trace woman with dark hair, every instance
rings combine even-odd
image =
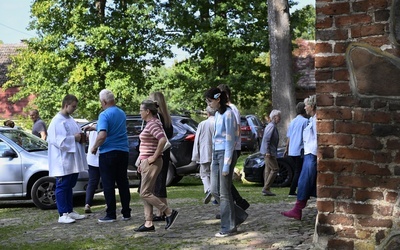
[[[166,141],[161,121],[157,117],[158,104],[151,100],[144,100],[140,106],[140,114],[142,119],[146,121],[146,125],[139,136],[141,142],[139,149],[140,153],[139,155],[140,163],[138,167],[138,172],[141,173],[141,179],[140,196],[144,203],[144,207],[145,223],[135,230],[137,232],[148,232],[155,231],[155,228],[153,224],[153,207],[155,207],[166,215],[166,224],[165,229],[169,229],[173,224],[178,216],[178,211],[171,209],[158,198],[154,193],[155,184],[158,176],[161,171],[163,163],[162,155],[164,146]]]
[[[302,168],[298,182],[298,187],[297,200],[295,205],[290,211],[281,212],[281,214],[287,217],[296,219],[297,220],[301,220],[302,216],[302,210],[306,207],[307,203],[311,196],[316,196],[317,163],[317,137],[316,114],[316,95],[312,95],[304,100],[305,106],[305,110],[308,116],[310,116],[308,125],[306,127],[303,132],[304,152],[304,156]]]
[[[244,222],[248,215],[245,211],[234,203],[231,191],[233,171],[234,166],[232,164],[236,159],[235,145],[237,141],[238,134],[236,118],[231,108],[227,105],[228,101],[226,94],[218,88],[211,88],[205,94],[207,105],[218,111],[215,113],[215,131],[213,137],[213,153],[211,167],[211,193],[220,205],[221,223],[221,230],[214,236],[219,237],[224,237],[229,236],[237,232],[237,226]]]
[[[173,130],[171,118],[168,109],[163,93],[157,91],[150,94],[149,98],[157,103],[159,107],[158,108],[159,117],[163,126],[163,128],[168,139],[171,139],[173,134]],[[169,165],[170,159],[170,149],[166,149],[163,153],[162,157],[163,161],[162,169],[160,173],[157,178],[155,186],[154,194],[166,205],[168,205],[167,200],[167,195],[166,182]],[[153,221],[165,221],[165,215],[161,211],[157,211],[153,218]]]

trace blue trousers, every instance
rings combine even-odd
[[[110,218],[116,219],[116,204],[115,185],[116,183],[119,192],[122,208],[121,212],[126,218],[131,216],[130,202],[131,196],[130,197],[129,183],[127,173],[129,153],[124,151],[120,151],[114,150],[116,151],[105,152],[107,153],[100,153],[99,157],[99,161],[100,175],[102,180],[104,196],[105,198],[107,207],[106,212],[106,216]]]
[[[308,154],[304,156],[303,164],[301,172],[298,183],[298,187],[297,200],[303,201],[307,200],[312,196],[316,196],[316,190],[317,168],[317,159],[316,155],[310,154]]]
[[[228,233],[236,230],[236,226],[239,222],[243,222],[247,217],[247,213],[242,209],[234,203],[232,194],[231,190],[232,184],[232,179],[234,166],[231,164],[228,176],[222,176],[222,171],[224,164],[224,150],[223,150],[213,152],[213,157],[211,165],[211,192],[214,197],[220,205],[221,223],[221,232]],[[236,151],[233,157],[236,158]]]
[[[61,216],[65,213],[69,213],[73,211],[73,188],[76,184],[78,179],[78,173],[73,173],[75,174],[65,175],[67,176],[56,177],[56,189],[55,191],[57,208],[60,215]]]

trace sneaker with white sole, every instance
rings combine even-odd
[[[71,218],[68,213],[63,213],[63,215],[59,217],[58,222],[58,223],[67,224],[74,223],[75,221],[75,219]]]
[[[81,215],[74,211],[70,213],[68,213],[68,214],[70,218],[77,220],[85,219],[86,217],[85,215]]]
[[[87,213],[92,213],[91,208],[89,204],[86,204],[84,208],[84,212]]]
[[[115,222],[116,220],[116,219],[108,217],[109,216],[106,216],[97,220],[99,221],[97,222],[102,223],[108,223]]]

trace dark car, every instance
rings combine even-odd
[[[246,181],[253,182],[264,183],[264,171],[265,167],[264,156],[259,152],[247,157],[245,161],[243,170],[245,177]],[[286,187],[290,186],[293,178],[294,172],[294,164],[293,160],[289,157],[283,157],[284,148],[278,148],[278,154],[277,159],[279,167],[279,171],[274,182],[271,186],[278,187]]]
[[[192,152],[194,143],[195,134],[197,129],[198,123],[186,116],[172,115],[173,137],[169,139],[171,144],[170,153],[170,160],[166,184],[169,186],[177,183],[186,175],[196,173],[199,171],[199,165],[196,163],[191,161]],[[144,125],[140,115],[127,115],[126,125],[128,134],[129,148],[128,176],[130,181],[130,186],[138,186],[140,177],[137,172],[137,167],[134,165],[139,154],[138,148],[139,142],[139,135],[142,129],[142,124]],[[82,127],[88,126],[87,124]]]
[[[254,151],[258,151],[260,147],[264,131],[265,126],[264,125],[258,117],[254,115],[247,115],[245,116],[241,116],[241,122],[240,126],[241,130],[241,142],[242,150]]]

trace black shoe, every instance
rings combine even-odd
[[[247,212],[243,219],[241,219],[236,222],[236,226],[239,226],[241,224],[247,219],[248,215]]]
[[[220,214],[216,214],[216,219],[221,219],[221,215]]]
[[[136,232],[154,232],[155,230],[155,228],[153,224],[151,227],[147,227],[143,224],[138,228],[133,230]]]
[[[171,215],[166,217],[165,219],[167,223],[165,227],[166,230],[170,228],[173,224],[178,216],[178,211],[174,210],[173,209]]]
[[[248,209],[250,205],[247,201],[248,200],[242,199],[241,201],[236,203],[236,205],[237,205],[243,209],[244,210]]]
[[[153,221],[165,221],[165,216],[164,215],[162,216],[153,216]]]

